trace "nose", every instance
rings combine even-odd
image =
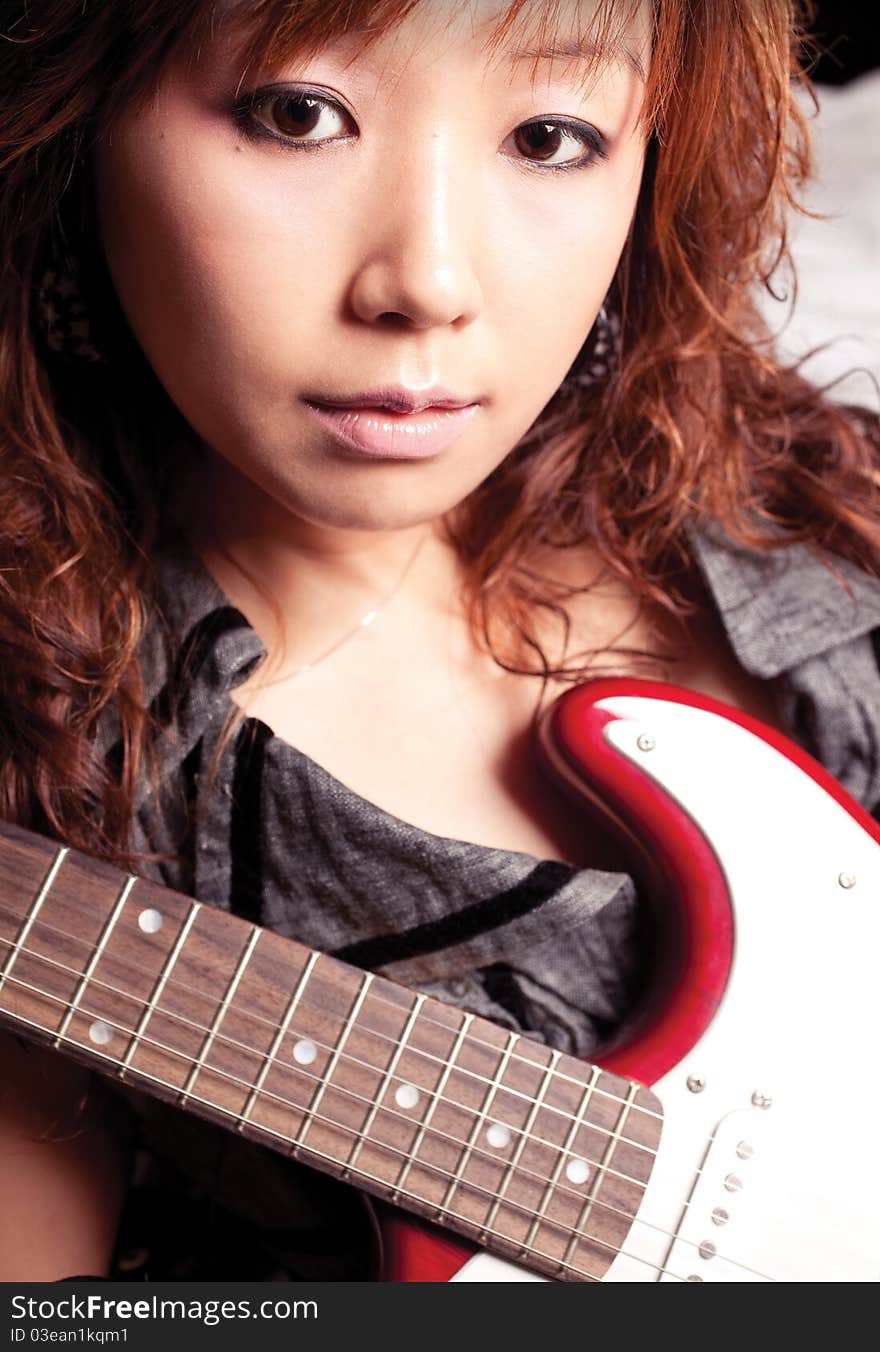
[[[399,324],[418,329],[471,323],[484,304],[474,254],[479,219],[478,188],[470,177],[473,167],[456,161],[449,139],[436,132],[411,141],[413,153],[399,159],[389,155],[386,170],[370,185],[369,203],[357,219],[358,262],[351,288],[351,307],[359,319],[368,323]]]

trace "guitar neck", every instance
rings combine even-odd
[[[363,1189],[544,1274],[567,1280],[599,1280],[623,1245],[650,1175],[662,1128],[660,1104],[650,1090],[225,913],[10,825],[0,823],[0,1023],[100,1072]]]

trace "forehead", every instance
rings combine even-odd
[[[238,37],[247,68],[283,65],[292,58],[312,55],[331,44],[355,62],[415,53],[435,55],[464,46],[481,51],[489,64],[521,69],[529,65],[535,77],[547,62],[586,70],[610,63],[625,64],[644,81],[650,56],[652,3],[648,0],[349,0],[345,6],[328,6],[327,0],[263,0],[255,5],[244,0],[225,0],[211,9],[211,33],[224,30]]]

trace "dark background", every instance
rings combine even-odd
[[[821,58],[813,73],[813,79],[821,83],[841,84],[880,65],[880,5],[877,0],[822,0],[818,7],[818,16],[811,29],[830,53]]]

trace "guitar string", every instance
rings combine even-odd
[[[282,1133],[248,1120],[193,1092],[186,1094],[188,1098],[212,1108],[254,1129],[293,1145],[290,1157],[296,1159],[298,1154],[303,1152],[323,1158],[341,1169],[342,1178],[355,1174],[368,1181],[379,1184],[387,1190],[433,1208],[439,1207],[448,1216],[461,1221],[480,1235],[492,1235],[518,1251],[513,1261],[525,1261],[521,1255],[528,1253],[545,1260],[557,1268],[565,1267],[590,1280],[602,1280],[576,1265],[557,1258],[531,1244],[515,1240],[501,1231],[496,1230],[442,1204],[432,1203],[428,1199],[402,1189],[398,1190],[384,1180],[354,1166],[349,1170],[335,1157],[306,1144],[300,1146],[291,1138]],[[574,1236],[587,1243],[593,1243],[607,1250],[614,1255],[629,1258],[656,1272],[657,1278],[666,1275],[682,1281],[687,1280],[672,1270],[633,1252],[609,1243],[593,1233],[565,1223],[505,1196],[502,1205],[565,1235]],[[700,1246],[697,1241],[686,1239],[676,1231],[671,1231],[600,1199],[573,1193],[568,1189],[564,1189],[583,1207],[588,1204],[591,1210],[596,1207],[620,1216],[629,1222],[627,1234],[636,1226],[651,1230],[663,1238],[676,1240],[684,1247],[698,1251]],[[259,1090],[261,1095],[275,1100],[285,1107],[300,1111],[320,1124],[338,1128],[356,1139],[362,1139],[362,1134],[355,1129],[324,1114],[312,1113],[309,1108],[264,1090]],[[774,1281],[775,1279],[741,1262],[722,1255],[715,1255],[721,1257],[724,1264],[749,1273],[764,1280]],[[447,1169],[420,1158],[414,1158],[413,1163],[439,1176],[448,1182],[453,1182],[453,1177]],[[459,1179],[459,1186],[494,1201],[497,1196],[495,1192],[469,1179]],[[63,1006],[67,1003],[53,995],[11,976],[6,979],[15,984],[45,997]],[[372,1141],[381,1150],[404,1161],[411,1159],[410,1155],[389,1143]],[[134,1074],[180,1093],[180,1087],[134,1067]],[[113,1058],[103,1058],[100,1052],[62,1034],[62,1040],[81,1050],[86,1049],[113,1065],[118,1064]],[[252,1088],[247,1082],[214,1067],[207,1067],[212,1073],[239,1084],[245,1088]],[[155,1040],[142,1035],[138,1041],[178,1054]],[[333,1088],[370,1104],[374,1102],[340,1085]],[[504,1162],[494,1157],[478,1152],[497,1165]],[[446,1137],[455,1144],[467,1147],[467,1143],[452,1137]],[[553,1181],[540,1175],[533,1176],[548,1185]],[[410,1126],[418,1124],[411,1119],[404,1119]],[[122,1028],[123,1031],[135,1036],[134,1030]],[[686,1200],[683,1205],[686,1210],[692,1204]],[[396,1117],[401,1118],[401,1114],[388,1110]],[[31,1025],[47,1032],[41,1025]],[[436,1134],[443,1135],[432,1128],[427,1128]],[[437,1217],[432,1217],[437,1223],[443,1224]]]
[[[290,1063],[277,1057],[270,1057],[260,1050],[218,1031],[214,1036],[212,1044],[222,1042],[233,1048],[244,1051],[283,1071],[302,1075],[314,1080],[316,1085],[322,1083],[322,1078],[304,1066]],[[144,1042],[161,1049],[192,1065],[198,1060],[184,1051],[168,1046],[154,1038],[139,1035],[118,1020],[112,1020],[112,1026],[136,1038],[137,1042]],[[587,1155],[577,1154],[579,1158],[623,1182],[630,1183],[642,1188],[646,1187],[646,1182],[609,1166],[604,1166]],[[65,1008],[71,1008],[70,1002],[39,987],[35,987],[13,974],[7,976],[2,980],[44,996]],[[152,1008],[157,1013],[170,1020],[189,1027],[201,1034],[208,1034],[211,1028],[157,1005]],[[434,1089],[422,1088],[421,1092],[430,1098],[437,1098],[440,1103],[451,1108],[458,1108],[470,1116],[479,1111],[448,1096],[439,1096]],[[581,1118],[577,1115],[568,1115],[567,1120],[573,1124],[577,1123],[586,1130],[593,1130],[605,1139],[614,1134],[597,1124]],[[372,1072],[384,1073],[379,1067],[343,1051],[339,1059]],[[22,947],[20,951],[60,970],[76,974],[74,970]],[[561,1152],[561,1145],[530,1132],[527,1139],[535,1144],[547,1146],[551,1151]],[[328,1086],[339,1092],[345,1093],[371,1105],[375,1100],[338,1084],[332,1084],[328,1082]],[[247,1080],[241,1079],[210,1064],[204,1064],[205,1070],[234,1080],[238,1083],[250,1088]],[[467,1142],[431,1126],[432,1133],[445,1139],[455,1145],[465,1147]],[[384,1111],[410,1125],[419,1125],[418,1120],[408,1117],[395,1109],[382,1105]],[[657,1159],[658,1152],[647,1146],[641,1146],[625,1137],[617,1137],[623,1144],[632,1146]],[[469,1075],[483,1085],[490,1086],[495,1082],[456,1065],[455,1069]],[[302,1106],[271,1092],[260,1089],[259,1093],[275,1099],[287,1106],[298,1107]],[[99,1011],[88,1009],[81,1002],[73,1011],[99,1019],[103,1018]],[[88,985],[99,986],[113,993],[126,995],[121,990],[94,978]],[[475,1147],[475,1151],[494,1164],[503,1163],[503,1158]],[[310,1037],[315,1046],[332,1055],[335,1049],[333,1045]],[[541,1183],[550,1184],[550,1177],[524,1169],[520,1172],[528,1173]],[[522,1130],[505,1123],[513,1135],[520,1136],[524,1134]],[[566,1189],[563,1184],[560,1190],[582,1200],[582,1194]],[[513,1093],[505,1086],[501,1085],[497,1087],[504,1092]],[[392,1076],[404,1083],[411,1083],[400,1076]],[[522,1095],[530,1105],[534,1105],[535,1101]],[[442,1065],[448,1064],[439,1058],[432,1058]],[[91,1050],[91,1044],[76,1044]],[[297,1035],[291,1031],[290,1036],[295,1039]],[[551,1107],[541,1102],[540,1107]],[[570,1149],[566,1154],[575,1155]],[[582,1085],[585,1092],[588,1085]]]
[[[76,945],[91,951],[94,945],[78,936],[38,918],[33,922],[51,934],[66,938]],[[243,1002],[232,1005],[237,1012],[277,1033],[278,1025]],[[197,998],[210,1001],[212,996],[171,975],[165,984]],[[652,1118],[659,1123],[663,1121],[663,1113],[640,1104],[631,1105],[632,1112],[641,1118]],[[610,1090],[594,1087],[594,1094],[616,1105],[624,1105],[628,1100]],[[469,1047],[484,1049],[498,1057],[499,1047],[475,1035],[468,1040]],[[431,1026],[449,1034],[456,1031],[429,1014],[420,1015],[420,1022]],[[374,988],[371,999],[400,1015],[402,1009]],[[583,1090],[585,1082],[563,1071],[559,1071],[554,1073],[557,1080]],[[124,969],[143,975],[133,962],[112,954],[108,951],[104,955]],[[316,1011],[335,1019],[340,1017],[336,1012],[315,998],[310,996],[310,1004]],[[513,1053],[511,1060],[535,1070],[544,1067],[524,1056]],[[395,1044],[395,1038],[370,1027],[371,1034]],[[0,915],[20,923],[20,917],[7,911],[0,904]],[[526,1094],[511,1088],[506,1091],[531,1103],[532,1099]],[[443,1064],[443,1058],[427,1052],[416,1052],[427,1058]],[[547,1109],[572,1120],[570,1114],[549,1104]],[[603,1070],[602,1074],[611,1079],[626,1079],[614,1072]],[[481,1077],[478,1072],[465,1072],[488,1083],[492,1077]],[[400,985],[401,992],[411,995],[415,993],[413,988]],[[112,988],[125,997],[136,1000],[129,992]],[[649,1149],[628,1137],[628,1142],[640,1149]],[[14,946],[14,941],[0,938],[0,942]],[[584,1065],[593,1065],[590,1061],[584,1060]],[[529,1041],[528,1035],[523,1034],[524,1041]],[[453,1010],[459,1007],[447,1006]]]
[[[308,1144],[297,1145],[295,1139],[251,1119],[242,1119],[240,1115],[222,1107],[213,1100],[204,1098],[196,1092],[186,1092],[188,1098],[211,1107],[236,1121],[294,1146],[290,1154],[295,1159],[298,1151],[320,1155],[338,1165],[343,1175],[353,1172],[382,1183],[387,1190],[393,1192],[397,1190],[393,1185],[354,1166],[350,1169],[333,1156],[327,1156]],[[306,1106],[287,1099],[268,1090],[259,1090],[261,1096],[275,1101],[284,1107],[303,1112],[308,1117],[322,1125],[339,1128],[356,1140],[362,1139],[363,1133],[331,1116],[317,1112],[313,1114]],[[594,1242],[617,1253],[622,1251],[593,1235],[548,1216],[541,1218],[543,1223],[565,1235],[577,1234],[580,1238]],[[436,1174],[448,1183],[452,1181],[453,1176],[448,1169],[424,1159],[418,1158],[412,1162]],[[41,995],[64,1007],[65,1001],[14,977],[9,977],[9,981],[25,989]],[[496,1194],[472,1180],[463,1178],[459,1183],[463,1188],[480,1194],[493,1200]],[[379,1149],[403,1160],[410,1160],[410,1155],[387,1142],[372,1141]],[[131,1067],[133,1077],[139,1076],[180,1092],[180,1088],[136,1067]],[[248,1082],[218,1068],[209,1066],[208,1071],[244,1088],[251,1088]],[[532,1219],[541,1215],[510,1198],[504,1198],[506,1205]],[[636,1220],[636,1216],[597,1199],[595,1205],[622,1216],[631,1223]],[[371,1106],[374,1101],[340,1085],[333,1085],[335,1090]],[[440,1205],[443,1210],[468,1222],[481,1232],[500,1233],[488,1231],[486,1227],[439,1204],[427,1203],[431,1205]],[[166,1051],[173,1050],[157,1040],[144,1035],[138,1038],[139,1042]],[[457,1138],[449,1136],[435,1128],[428,1128],[432,1133],[446,1139],[456,1145],[467,1145]],[[425,1204],[428,1199],[401,1189],[400,1194]],[[62,1040],[82,1050],[84,1045],[68,1035],[61,1035]],[[504,1162],[477,1150],[469,1153],[482,1154],[496,1165]],[[582,1207],[584,1201],[584,1195],[571,1193],[572,1198]],[[537,1256],[550,1258],[539,1249],[533,1249]],[[403,1119],[410,1126],[419,1125],[412,1119]],[[123,1027],[121,1031],[136,1036],[132,1030]],[[401,1114],[388,1109],[389,1114],[401,1118]],[[106,1057],[110,1065],[119,1064],[112,1058]],[[129,1083],[131,1087],[138,1088],[134,1077]],[[534,1175],[541,1182],[550,1182],[540,1176]],[[660,1230],[661,1236],[668,1237],[667,1231]],[[102,1057],[101,1051],[95,1051],[96,1056]],[[321,1080],[315,1079],[315,1084],[320,1084]],[[647,1264],[653,1268],[657,1265]]]
[[[675,1239],[687,1247],[697,1250],[699,1246],[698,1242],[685,1239],[679,1235],[677,1231],[670,1231],[658,1225],[640,1219],[637,1214],[624,1210],[597,1197],[585,1199],[594,1206],[623,1217],[632,1224],[637,1224],[654,1231],[663,1237]],[[607,1248],[611,1248],[615,1254],[620,1253],[657,1270],[662,1275],[667,1270],[639,1256],[609,1245],[597,1236],[581,1230],[577,1227],[565,1227],[565,1233],[576,1234],[582,1239],[595,1242]],[[443,1132],[436,1128],[428,1127],[427,1130],[436,1136],[442,1137],[455,1146],[459,1146],[469,1151],[470,1156],[477,1154],[495,1166],[503,1165],[506,1161],[495,1155],[490,1155],[477,1147],[469,1147],[467,1142]],[[553,1185],[555,1192],[564,1193],[574,1200],[583,1205],[585,1201],[584,1195],[560,1185],[558,1181],[554,1184],[552,1178],[517,1166],[517,1172],[528,1175],[549,1188]],[[192,1063],[192,1058],[156,1040],[145,1035],[138,1037],[134,1030],[126,1028],[117,1023],[115,1027],[120,1027],[123,1032],[137,1038],[139,1042],[148,1044],[170,1053]],[[70,1007],[69,1003],[51,993],[29,985],[13,975],[8,975],[5,980],[22,987],[33,991],[64,1007]],[[602,1165],[596,1161],[591,1161],[604,1175],[614,1175],[623,1181],[632,1183],[643,1189],[647,1187],[649,1180],[644,1181],[633,1178],[609,1167]],[[517,1203],[512,1202],[505,1198],[503,1203],[523,1212],[533,1219],[539,1219],[542,1223],[560,1228],[560,1224],[545,1216],[540,1212],[533,1211]],[[270,1091],[261,1089],[259,1093],[278,1102],[283,1106],[304,1112],[307,1116],[311,1113],[308,1107],[287,1099]],[[340,1123],[335,1119],[317,1113],[312,1115],[314,1119],[327,1125],[338,1127],[354,1137],[360,1138],[363,1134],[344,1123]],[[220,1077],[232,1081],[246,1088],[251,1088],[248,1082],[218,1068],[208,1065],[204,1068]],[[296,1069],[287,1065],[276,1058],[265,1058],[265,1054],[241,1044],[234,1043],[234,1041],[218,1033],[215,1040],[223,1037],[223,1040],[241,1046],[246,1050],[254,1052],[259,1056],[272,1061],[277,1066],[288,1071]],[[371,1106],[376,1101],[340,1085],[331,1085],[335,1090]],[[383,1142],[372,1142],[382,1149],[405,1160],[412,1158],[409,1154]],[[432,1165],[427,1161],[416,1158],[413,1163],[423,1166],[449,1180],[451,1176],[439,1166]],[[760,1273],[746,1264],[730,1259],[724,1259],[728,1264],[753,1273],[753,1275],[772,1280],[767,1274]],[[384,1111],[411,1126],[419,1126],[418,1121],[405,1116],[394,1109],[382,1106]],[[180,1023],[192,1023],[184,1017],[174,1014],[156,1005],[156,1012]],[[542,1138],[530,1136],[530,1140],[547,1145],[556,1152],[562,1152],[559,1143],[548,1142]],[[76,975],[76,969],[66,968],[50,959],[46,959],[38,954],[29,954],[43,961]],[[198,1094],[188,1094],[187,1096],[223,1111],[221,1107],[210,1100],[201,1099]],[[439,1100],[451,1106],[462,1107],[470,1114],[473,1110],[452,1100],[442,1098]],[[484,1193],[494,1198],[495,1194],[490,1193],[467,1180],[465,1186]],[[64,1041],[72,1042],[74,1046],[91,1051],[94,1049],[65,1036]],[[303,1068],[298,1068],[299,1072],[315,1080],[316,1085],[323,1082]],[[209,1033],[210,1029],[197,1024],[192,1024],[196,1031]],[[260,1127],[258,1123],[251,1122],[250,1125],[259,1130],[265,1130],[271,1134],[280,1135],[279,1133],[271,1133],[270,1129]],[[85,1014],[96,1014],[96,1011],[86,1011],[83,1005],[79,1005],[76,1011]],[[349,1057],[348,1059],[355,1060],[356,1064],[364,1065],[371,1070],[376,1069],[368,1064]],[[134,1074],[146,1075],[150,1079],[156,1078],[132,1067]],[[164,1081],[157,1080],[168,1087],[182,1092],[178,1087]],[[685,1211],[692,1205],[688,1200],[683,1203]],[[696,1178],[702,1174],[703,1170],[699,1169],[695,1171]],[[590,1127],[595,1125],[587,1122],[581,1122],[583,1126]],[[434,1091],[425,1091],[430,1096],[436,1097]],[[523,1134],[514,1127],[512,1130],[518,1135]],[[241,1121],[241,1117],[231,1113],[229,1114]],[[332,1051],[331,1047],[325,1045],[325,1050]],[[540,1256],[549,1257],[549,1255],[540,1255],[540,1251],[535,1250]],[[483,1231],[486,1227],[476,1227]],[[419,1199],[416,1195],[416,1200],[423,1201],[426,1199]],[[97,981],[95,984],[107,985]],[[22,948],[18,951],[29,951]],[[392,1186],[385,1183],[386,1188]],[[658,1152],[651,1151],[655,1156]],[[126,992],[116,992],[124,995]],[[483,1081],[488,1084],[492,1081]],[[475,1221],[470,1223],[476,1226]],[[588,1088],[582,1084],[583,1089]],[[106,987],[112,990],[116,988]],[[600,1131],[604,1129],[594,1128]],[[290,1139],[282,1136],[285,1140]],[[94,1054],[100,1055],[98,1051]]]
[[[643,1108],[637,1104],[628,1104],[625,1098],[594,1086],[591,1095],[600,1097],[617,1106],[629,1106],[630,1113],[662,1123],[663,1115],[651,1109]],[[232,1001],[229,1007],[232,1011],[266,1027],[273,1032],[277,1032],[280,1025],[253,1011],[245,1004]],[[164,986],[215,1004],[213,997],[170,975]],[[80,938],[37,919],[34,923],[54,935],[60,935],[89,950],[94,946]],[[497,1059],[501,1048],[476,1037],[468,1037],[467,1047],[490,1051]],[[308,1007],[337,1021],[341,1020],[339,1014],[311,995]],[[398,1039],[380,1030],[359,1022],[359,1029],[396,1047]],[[138,1003],[146,1003],[122,988],[90,978],[90,983],[99,984],[113,993]],[[582,1094],[586,1087],[585,1082],[562,1072],[553,1070],[556,1081],[575,1086]],[[408,1050],[414,1056],[418,1056],[442,1066],[446,1064],[445,1057],[410,1046]],[[462,1067],[456,1067],[462,1074],[485,1085],[494,1084],[494,1077]],[[512,1086],[499,1086],[506,1093],[525,1102],[528,1106],[532,1106],[535,1100],[531,1095]],[[564,1109],[545,1103],[541,1106],[570,1125],[575,1119],[575,1115]],[[131,961],[115,955],[111,956],[105,951],[104,955],[124,970],[136,972],[142,977],[142,973]],[[0,938],[0,943],[41,960],[45,956],[35,950],[13,943],[10,939]],[[513,1056],[509,1058],[534,1071],[543,1071],[547,1066],[523,1056]],[[623,1142],[655,1158],[657,1151],[628,1136],[622,1136]],[[429,1023],[450,1035],[458,1031],[427,1015],[420,1015],[421,1023]],[[381,997],[379,992],[371,992],[371,996],[375,993],[375,999],[400,1014],[400,1007]],[[585,1125],[593,1128],[604,1134],[608,1133],[600,1124],[587,1121]],[[259,1049],[239,1043],[242,1048],[260,1056]],[[76,969],[54,964],[74,975],[81,975]],[[603,1070],[599,1067],[600,1072],[613,1078],[623,1078]],[[333,1051],[332,1044],[320,1043],[325,1050]],[[201,1031],[208,1032],[208,1026],[194,1024]],[[411,988],[400,987],[408,995],[414,994]],[[369,1062],[359,1062],[373,1070]],[[594,1064],[585,1060],[584,1065]],[[4,913],[0,906],[0,915]]]
[[[638,1187],[644,1187],[645,1183],[641,1180],[608,1167],[603,1168],[600,1162],[595,1160],[588,1156],[579,1155],[578,1158],[585,1158],[588,1163],[608,1174],[612,1174],[625,1182],[631,1183]],[[221,1033],[215,1034],[215,1040],[219,1038],[231,1045],[235,1045],[242,1049],[259,1057],[265,1057],[264,1053],[243,1043],[238,1042]],[[621,1134],[618,1138],[631,1147],[657,1158],[658,1152],[650,1147],[645,1146]],[[483,1084],[489,1086],[495,1083],[494,1078],[482,1076],[461,1066],[457,1066],[456,1070],[472,1079],[476,1079]],[[498,1085],[497,1088],[510,1095],[524,1100],[528,1105],[533,1105],[535,1101],[532,1097],[508,1086]],[[580,1118],[580,1125],[584,1128],[594,1130],[599,1134],[606,1137],[610,1135],[606,1128],[597,1123]],[[529,1139],[538,1144],[544,1145],[553,1151],[560,1151],[560,1146],[558,1142],[549,1141],[542,1137],[529,1133]],[[547,1111],[563,1117],[570,1123],[576,1120],[573,1115],[546,1103],[539,1105]],[[420,1056],[428,1060],[432,1060],[441,1065],[446,1065],[446,1059],[435,1056],[431,1053],[420,1051],[414,1047],[409,1049],[413,1055]],[[196,995],[204,1000],[212,998],[183,983],[174,982],[172,977],[165,985],[176,984],[180,989]],[[348,1053],[344,1053],[342,1058],[354,1064],[360,1065],[371,1071],[378,1069],[370,1063],[362,1061],[353,1057]],[[474,1111],[469,1106],[448,1098],[440,1098],[442,1102],[453,1108],[458,1107],[470,1114]],[[378,1037],[396,1046],[397,1040],[385,1034],[373,1029],[366,1029],[373,1036]],[[550,1186],[551,1180],[530,1170],[519,1169],[521,1173],[527,1173],[532,1177]],[[518,1058],[533,1070],[546,1070],[547,1066],[529,1060],[525,1058]],[[467,1143],[433,1129],[435,1136],[445,1135],[446,1139],[459,1146],[465,1147]],[[110,986],[106,983],[94,983],[103,985],[107,989],[121,995],[125,998],[132,999],[128,992]],[[575,1084],[583,1094],[587,1086],[583,1081],[576,1080],[572,1077],[559,1077],[568,1079],[569,1083]],[[499,1163],[498,1157],[479,1150],[476,1152],[494,1164]],[[407,1118],[391,1109],[386,1108],[383,1110],[412,1125],[412,1119]],[[255,1014],[253,1017],[266,1024],[276,1032],[279,1026]],[[617,1210],[621,1214],[632,1220],[632,1213],[622,1212],[618,1209],[612,1208],[606,1203],[598,1203],[608,1210]],[[277,1058],[270,1058],[273,1064],[284,1069],[293,1069]],[[486,1047],[497,1056],[499,1048],[488,1043],[482,1043],[480,1045]],[[626,1101],[608,1094],[604,1095],[622,1106],[626,1106]],[[332,1044],[321,1043],[322,1048],[330,1054],[335,1050]],[[198,1031],[206,1033],[211,1030],[204,1025],[192,1024]],[[126,963],[124,959],[114,958],[122,967],[131,967],[131,963]],[[325,1012],[331,1012],[334,1019],[340,1017],[335,1012],[327,1011],[325,1006],[313,1005]],[[391,1007],[399,1014],[401,1009],[387,1000],[382,1002]],[[665,1236],[672,1238],[677,1237],[677,1232],[661,1231]],[[664,1172],[661,1168],[659,1175],[655,1170],[653,1174],[655,1180],[663,1178]],[[365,1099],[361,1096],[353,1095],[351,1091],[342,1090],[353,1096],[362,1098],[364,1102],[372,1103],[373,1100]],[[432,1021],[446,1032],[450,1032],[448,1026]],[[680,1240],[689,1244],[693,1248],[698,1248],[697,1242]],[[514,1126],[510,1129],[518,1136],[522,1135],[521,1131]],[[85,942],[74,936],[67,935],[76,942],[84,944]],[[697,1180],[704,1171],[697,1169],[694,1175]],[[631,1112],[639,1110],[637,1105],[631,1104],[629,1106]],[[479,1040],[471,1039],[467,1045],[472,1046]],[[42,924],[44,929],[51,928],[38,920],[34,923]],[[64,969],[70,971],[73,975],[77,975],[76,969]],[[164,1013],[171,1018],[167,1011],[162,1011],[160,1007],[157,1012]],[[430,1095],[435,1096],[433,1090],[425,1090]],[[182,1055],[169,1048],[173,1055]],[[651,1113],[655,1117],[659,1116],[662,1123],[662,1115]],[[685,1209],[689,1207],[690,1203],[684,1203]],[[230,1008],[234,1009],[238,1008],[233,1003]],[[767,1275],[759,1273],[755,1275],[764,1277]],[[38,958],[43,956],[38,954],[32,954]],[[571,1193],[571,1189],[561,1189]],[[184,1018],[183,1022],[192,1023]],[[402,1080],[402,1076],[393,1077]],[[679,1179],[675,1178],[676,1187]],[[581,1194],[570,1194],[580,1197]],[[341,1085],[333,1088],[341,1089]],[[740,1264],[738,1266],[746,1267],[746,1265]],[[407,989],[406,994],[412,993]],[[344,1130],[352,1131],[349,1127]],[[573,1151],[566,1152],[571,1155]],[[639,1224],[646,1224],[644,1221]],[[592,1092],[596,1092],[594,1087]],[[21,951],[27,951],[22,948]],[[299,1106],[291,1104],[290,1106]]]
[[[649,1147],[644,1146],[630,1138],[621,1135],[620,1139],[632,1147],[656,1157],[658,1152]],[[632,1183],[640,1187],[644,1186],[642,1180],[637,1179],[625,1174],[618,1170],[606,1169],[605,1173],[613,1173],[623,1181]],[[457,1067],[462,1073],[487,1085],[491,1085],[495,1082],[492,1078],[481,1076],[474,1072],[469,1071],[463,1067]],[[509,1095],[524,1099],[529,1104],[533,1104],[534,1100],[529,1096],[522,1093],[522,1092],[506,1086],[497,1086]],[[544,1138],[530,1135],[530,1139],[539,1144],[547,1145],[551,1150],[558,1151],[560,1148],[557,1142],[548,1141]],[[576,1119],[570,1114],[565,1113],[562,1109],[557,1109],[552,1105],[544,1103],[541,1106],[546,1109],[566,1118],[570,1123]],[[414,1048],[410,1048],[413,1054],[425,1057],[426,1059],[433,1060],[442,1065],[447,1063],[443,1058],[435,1057],[432,1053],[421,1052]],[[587,1121],[582,1121],[581,1125],[588,1129],[592,1129],[607,1137],[609,1134],[605,1128],[598,1124]],[[343,1053],[344,1058],[356,1064],[360,1064],[370,1070],[377,1069],[369,1063],[357,1060],[347,1053]],[[441,1100],[445,1102],[450,1106],[462,1108],[469,1113],[473,1111],[466,1105],[463,1105],[454,1100],[447,1099]],[[210,998],[197,991],[183,983],[177,982],[178,987],[193,993],[205,999]],[[369,1030],[373,1035],[388,1041],[394,1045],[397,1045],[396,1040],[375,1030]],[[241,1043],[235,1043],[237,1046],[258,1056],[264,1056],[258,1049],[249,1047]],[[114,990],[116,994],[120,994],[125,998],[133,998],[127,992],[108,986],[107,983],[100,983],[108,989]],[[539,1063],[532,1062],[525,1058],[520,1058],[533,1069],[547,1069]],[[571,1083],[575,1083],[582,1093],[586,1088],[584,1082],[567,1077]],[[549,1186],[550,1180],[543,1177],[544,1176],[534,1174],[533,1171],[527,1171],[534,1177],[545,1183]],[[480,1151],[484,1158],[489,1159],[494,1163],[498,1163],[496,1155],[489,1156],[486,1152]],[[276,1058],[272,1058],[273,1063],[285,1069],[290,1068]],[[484,1043],[483,1045],[487,1047],[497,1055],[499,1049],[491,1044]],[[587,1157],[587,1162],[601,1169],[601,1164],[597,1161]],[[230,1044],[235,1041],[222,1034],[215,1035]],[[203,1025],[192,1025],[200,1031],[205,1032],[211,1031]],[[334,1049],[330,1044],[321,1044],[325,1051],[332,1052]],[[277,1032],[278,1025],[272,1024],[270,1021],[261,1019],[261,1021],[266,1023]],[[447,1137],[447,1139],[452,1140],[458,1145],[463,1146],[467,1143],[460,1141],[455,1138]],[[614,1101],[623,1105],[626,1101],[609,1095]],[[404,1118],[402,1114],[394,1113],[394,1115],[408,1122],[412,1121],[408,1118]],[[116,959],[122,966],[132,966],[121,959]],[[84,943],[85,941],[78,940],[75,936],[67,936],[74,939],[74,942]],[[43,922],[37,921],[36,923],[42,924],[44,928],[50,928]],[[440,1024],[439,1026],[448,1032],[449,1031],[445,1025]],[[511,1128],[518,1135],[522,1134],[515,1128]],[[171,985],[173,981],[172,977],[166,984]],[[399,1007],[393,1006],[396,1012],[400,1012]],[[638,1105],[630,1105],[631,1110],[635,1109]],[[68,969],[75,975],[77,974],[74,969]],[[665,1234],[672,1236],[672,1232],[662,1232]],[[39,958],[43,955],[35,954],[33,955]],[[443,1134],[435,1130],[435,1135]],[[171,1049],[167,1049],[172,1051],[172,1054],[179,1055]],[[631,1216],[631,1213],[620,1213],[622,1214]],[[703,1171],[696,1171],[698,1176]],[[332,1016],[337,1019],[338,1015],[335,1014]],[[394,1112],[394,1110],[384,1109],[387,1111]],[[433,1091],[427,1090],[430,1095]],[[364,1100],[370,1103],[371,1100]],[[608,1209],[607,1204],[603,1204]],[[185,1020],[187,1023],[192,1021]],[[232,1008],[236,1008],[233,1004]]]

